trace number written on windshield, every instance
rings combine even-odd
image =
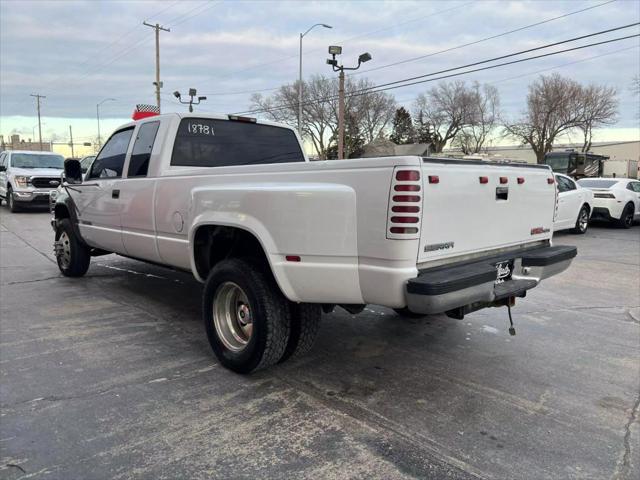
[[[190,134],[207,135],[214,136],[214,131],[212,126],[202,123],[193,123],[189,122],[187,125],[187,129]]]

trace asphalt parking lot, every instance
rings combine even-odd
[[[0,207],[0,478],[92,479],[337,478],[640,479],[640,226],[627,231],[599,225],[583,236],[557,234],[556,243],[578,245],[579,255],[568,272],[544,282],[513,309],[518,336],[509,337],[506,309],[483,310],[458,321],[439,316],[418,320],[401,319],[388,309],[372,305],[355,317],[339,309],[324,317],[319,340],[310,356],[249,376],[240,376],[221,368],[210,350],[199,315],[201,285],[186,275],[115,256],[94,258],[87,277],[77,280],[61,277],[54,262],[48,213],[11,213]]]

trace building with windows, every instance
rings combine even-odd
[[[13,134],[5,141],[4,135],[0,135],[0,151],[9,150],[19,150],[42,151],[52,151],[51,143],[47,142],[36,142],[29,139],[28,140],[20,139],[20,135],[16,134]]]

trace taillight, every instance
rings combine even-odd
[[[429,175],[428,179],[430,184],[438,184],[439,182],[439,176],[433,175]]]
[[[410,191],[414,192],[416,191],[420,191],[421,188],[420,185],[406,184],[400,184],[402,185],[397,185],[394,187],[395,191]]]
[[[418,231],[418,229],[414,227],[390,227],[390,232],[394,234],[404,234],[402,235],[411,234],[416,234]]]
[[[548,177],[547,179],[547,183],[550,184],[554,184],[555,182],[554,178],[552,177]]]
[[[595,193],[594,196],[594,198],[605,198],[609,199],[616,198],[615,195],[614,195],[610,193]]]
[[[421,172],[418,170],[411,170],[406,167],[399,167],[395,170],[392,181],[387,221],[387,238],[396,239],[406,239],[417,238],[421,217],[421,205],[422,199],[421,192],[422,188],[421,179]]]
[[[401,181],[419,181],[420,179],[420,173],[419,171],[409,170],[400,170],[396,172],[396,177],[395,175],[396,180]]]
[[[395,213],[417,213],[421,210],[419,206],[409,206],[399,205],[395,205],[390,209]]]
[[[487,184],[489,180],[487,176],[480,176],[479,179],[480,184]]]
[[[398,196],[393,196],[393,201],[396,202],[419,202],[421,198],[421,197],[417,195],[396,195]]]
[[[524,184],[525,182],[525,178],[523,177],[518,177],[517,180],[517,184]]]
[[[416,223],[420,222],[418,217],[400,216],[395,216],[390,219],[391,223]]]
[[[499,182],[500,180],[500,184],[504,184],[508,183],[508,178],[506,177],[500,177]]]

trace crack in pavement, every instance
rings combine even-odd
[[[56,264],[56,262],[46,254],[31,244],[24,238],[18,234],[14,231],[8,231],[8,233],[10,233],[15,236],[22,241],[28,246],[34,250],[41,255],[50,262]]]
[[[628,478],[629,471],[631,466],[631,445],[630,441],[631,437],[631,427],[638,419],[638,415],[640,407],[640,393],[639,393],[629,415],[629,419],[624,428],[625,434],[623,438],[623,453],[616,467],[616,469],[612,477],[612,480],[620,480]]]

